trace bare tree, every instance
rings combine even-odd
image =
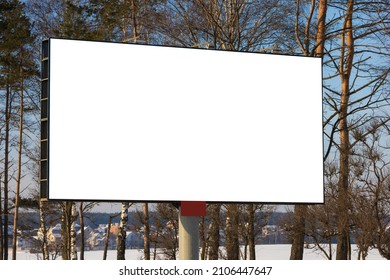
[[[248,2],[243,0],[187,0],[183,1],[169,1],[167,5],[163,7],[162,15],[157,20],[156,30],[163,35],[164,44],[189,47],[245,51],[262,51],[271,50],[275,48],[283,49],[284,48],[290,49],[293,37],[287,32],[289,22],[285,20],[291,13],[290,5],[284,1],[273,0]]]
[[[296,0],[296,21],[295,29],[296,39],[303,54],[309,56],[323,56],[323,64],[324,78],[323,82],[324,94],[324,136],[325,142],[324,161],[334,164],[336,160],[337,190],[332,198],[326,194],[324,207],[311,207],[303,210],[304,206],[296,206],[296,214],[294,228],[298,230],[306,227],[306,231],[300,230],[300,234],[295,234],[291,255],[292,259],[301,258],[303,250],[304,232],[314,240],[329,239],[334,233],[326,232],[326,229],[314,231],[313,220],[309,221],[309,229],[306,219],[312,215],[318,215],[317,220],[324,214],[324,210],[337,201],[332,207],[338,208],[337,223],[337,259],[349,259],[351,255],[350,244],[350,230],[353,226],[351,219],[353,207],[351,200],[353,176],[351,164],[353,155],[358,149],[357,145],[360,140],[350,138],[352,132],[374,119],[378,119],[380,125],[384,125],[387,119],[381,116],[382,108],[388,105],[389,92],[385,90],[389,69],[383,62],[389,54],[386,44],[388,36],[385,32],[389,22],[385,20],[389,6],[385,2],[369,1],[360,2],[350,1],[333,1],[329,4],[325,1],[318,1],[318,7],[315,1],[302,1]],[[311,23],[317,9],[317,26]],[[328,5],[332,6],[331,14],[327,8]],[[320,243],[315,246],[320,249]]]
[[[162,250],[162,253],[165,259],[176,260],[177,256],[179,242],[178,237],[179,224],[178,219],[178,212],[177,208],[170,203],[157,203],[157,212],[158,216],[154,217],[155,222],[157,226],[158,234],[158,243]]]
[[[353,210],[351,218],[353,222],[353,233],[359,248],[359,257],[363,259],[367,256],[370,248],[377,248],[380,254],[386,259],[390,259],[390,234],[389,230],[390,224],[388,219],[390,212],[390,163],[387,152],[390,150],[389,139],[389,131],[390,117],[388,114],[386,125],[384,125],[380,122],[374,121],[362,128],[352,131],[353,139],[359,139],[359,143],[353,158],[351,165],[354,175],[353,185],[352,204]]]
[[[85,230],[84,232],[85,224],[84,220],[85,216],[85,213],[94,207],[97,203],[95,202],[91,202],[83,203],[85,202],[80,202],[79,204],[78,211],[78,215],[80,226],[80,260],[84,260],[85,244]]]
[[[309,242],[306,244],[307,248],[311,248],[322,253],[329,260],[333,259],[334,254],[334,250],[333,243],[337,235],[336,218],[337,214],[334,210],[335,203],[335,199],[330,196],[332,195],[327,195],[327,203],[323,205],[317,205],[309,207],[306,218],[306,235],[308,238]],[[327,190],[327,192],[334,192],[334,190]]]
[[[240,205],[236,204],[230,204],[226,205],[226,214],[226,220],[225,227],[226,237],[225,241],[226,255],[227,260],[237,260],[240,258],[239,253],[239,233],[238,233],[240,209]]]
[[[274,211],[275,211],[275,207],[271,205],[249,203],[243,206],[246,208],[241,211],[239,226],[240,242],[244,244],[244,252],[240,258],[245,259],[256,260],[256,252],[255,247],[260,234],[262,226],[268,223],[269,218]],[[247,253],[249,248],[249,254]]]
[[[350,79],[352,68],[355,48],[354,47],[354,37],[352,28],[353,10],[354,0],[348,0],[347,5],[341,38],[339,72],[341,81],[341,91],[339,111],[338,115],[339,123],[340,147],[340,169],[338,193],[338,210],[339,214],[338,223],[338,230],[337,259],[347,259],[349,251],[349,226],[348,211],[350,207],[348,198],[349,182],[349,164],[350,146],[348,124],[348,118],[347,120],[350,91]]]
[[[208,259],[213,260],[218,260],[219,256],[220,236],[220,218],[221,204],[211,204],[209,205],[208,206],[208,212],[210,216],[210,222],[208,232],[207,242],[208,252]]]
[[[381,110],[387,103],[389,93],[384,90],[389,72],[389,68],[381,62],[389,55],[381,36],[388,25],[383,16],[383,12],[389,4],[372,1],[364,2],[356,2],[351,0],[341,3],[334,3],[333,8],[338,9],[332,21],[332,29],[327,33],[326,58],[324,62],[325,81],[324,85],[326,116],[324,123],[324,135],[329,144],[324,157],[330,156],[332,148],[337,151],[333,155],[338,161],[339,174],[337,203],[338,217],[337,259],[349,259],[351,254],[350,245],[351,212],[352,208],[351,195],[352,188],[351,179],[351,157],[356,151],[359,140],[351,138],[351,132],[375,119],[380,119],[379,123],[383,124],[384,119],[380,117]],[[335,135],[339,136],[337,140]]]

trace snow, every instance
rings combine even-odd
[[[279,244],[275,245],[256,245],[256,259],[261,260],[288,260],[289,258],[291,245],[287,244]],[[324,260],[326,259],[321,251],[316,251],[312,249],[304,249],[304,260]],[[126,260],[138,260],[142,259],[143,255],[143,251],[139,249],[127,249],[126,252]],[[20,251],[17,254],[17,260],[36,260],[42,258],[41,254],[32,254],[28,252]],[[85,260],[103,260],[103,251],[99,250],[100,251],[85,251]],[[384,260],[376,249],[371,249],[368,254],[367,260]],[[107,253],[107,260],[116,260],[116,250],[109,250]],[[358,256],[358,251],[356,245],[352,245],[352,259],[356,260]],[[335,245],[333,249],[335,251],[336,247]],[[160,260],[162,257],[160,254],[159,256]],[[56,258],[60,260],[60,257]],[[335,252],[333,254],[335,257]]]

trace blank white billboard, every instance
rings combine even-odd
[[[165,47],[58,39],[50,39],[49,70],[50,91],[49,104],[49,199],[123,201],[199,201],[293,203],[323,203],[322,85],[321,59],[304,57]]]

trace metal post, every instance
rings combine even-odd
[[[184,216],[179,213],[179,260],[199,260],[199,216]]]

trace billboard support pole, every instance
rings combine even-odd
[[[206,202],[194,201],[183,201],[180,203],[179,220],[179,260],[199,260],[199,216],[206,216]]]
[[[179,260],[199,260],[199,217],[195,216],[184,216],[179,213]]]

